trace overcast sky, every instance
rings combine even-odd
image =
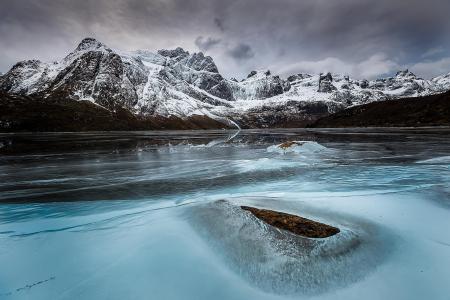
[[[300,72],[316,73],[326,71],[345,73],[358,78],[372,78],[392,73],[399,69],[409,68],[424,78],[450,72],[450,0],[444,0],[116,0],[0,0],[0,72],[5,72],[17,61],[27,59],[38,59],[49,61],[61,58],[74,49],[83,37],[95,37],[110,47],[122,50],[174,48],[180,46],[192,52],[202,51],[213,57],[221,73],[228,77],[234,76],[240,78],[254,69],[270,69],[274,73],[285,75]]]

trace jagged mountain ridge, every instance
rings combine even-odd
[[[230,125],[235,123],[244,127],[260,127],[279,126],[280,123],[305,124],[321,116],[341,110],[348,107],[375,101],[428,95],[442,92],[450,89],[450,74],[426,80],[417,77],[407,70],[399,72],[395,77],[375,80],[356,80],[340,74],[296,74],[284,79],[267,71],[252,71],[246,79],[241,81],[225,79],[220,73],[212,58],[200,52],[192,54],[180,48],[172,50],[160,50],[156,53],[143,50],[128,52],[117,51],[92,38],[85,38],[76,49],[59,62],[47,63],[35,60],[18,62],[9,72],[0,77],[0,91],[9,93],[48,98],[62,97],[77,100],[89,100],[110,110],[114,110],[118,107],[124,108],[137,115],[187,118],[194,115],[206,116]]]

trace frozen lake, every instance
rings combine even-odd
[[[25,134],[0,134],[0,299],[372,299],[450,299],[450,129],[428,129],[293,130],[140,132]],[[238,205],[249,205],[292,213],[338,227],[342,232],[330,238],[320,239],[297,238],[259,222],[241,210]],[[284,150],[276,146],[287,141],[308,141]]]

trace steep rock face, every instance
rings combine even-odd
[[[312,77],[311,75],[304,73],[300,73],[298,74],[292,75],[287,78],[287,81],[290,82],[300,81],[301,80]]]
[[[192,54],[180,48],[173,50],[162,50],[158,51],[159,54],[169,58],[167,61],[167,66],[164,70],[165,73],[170,72],[174,79],[184,81],[214,96],[230,101],[234,100],[230,87],[227,82],[219,73],[216,65],[210,56],[204,56],[202,52]],[[177,84],[177,82],[172,81],[173,84]],[[169,76],[165,75],[167,79]]]
[[[319,85],[318,92],[325,93],[329,93],[337,89],[336,88],[333,84],[332,85],[333,79],[331,73],[327,73],[326,75],[322,75],[322,73],[319,77]],[[345,89],[347,89],[348,86],[347,85]]]
[[[48,87],[51,79],[49,75],[49,66],[46,64],[38,60],[29,60],[25,61],[19,62],[12,67],[10,71],[3,75],[0,80],[0,90],[20,94],[28,94],[42,90]]]
[[[382,79],[378,79],[369,83],[369,88],[375,90],[379,90],[384,91],[385,94],[396,97],[419,96],[425,92],[429,92],[431,83],[430,82],[418,77],[414,74],[407,70],[397,72],[395,77],[386,78]]]
[[[234,98],[244,100],[254,100],[270,98],[271,97],[282,94],[290,89],[290,83],[282,79],[278,76],[271,75],[270,71],[252,71],[247,77],[247,78],[240,82],[230,82],[233,92]]]
[[[113,109],[117,106],[130,109],[137,103],[138,97],[133,85],[127,75],[121,57],[111,51],[103,51],[91,50],[79,54],[68,66],[61,70],[50,85],[50,89],[44,92],[48,94],[84,99],[88,98],[95,100],[95,102],[109,109]]]
[[[356,80],[340,74],[310,75],[299,74],[288,77],[292,87],[290,92],[284,94],[285,97],[308,100],[307,99],[319,101],[332,101],[341,103],[349,106],[362,104],[370,102],[415,96],[421,96],[445,91],[446,89],[450,89],[450,85],[445,83],[442,79],[443,84],[439,85],[430,80],[425,80],[417,77],[412,73],[407,70],[398,72],[395,77],[379,79],[371,81],[365,80]]]
[[[121,107],[131,110],[139,98],[134,87],[127,75],[131,76],[132,80],[136,83],[139,76],[135,75],[135,66],[125,65],[120,56],[104,45],[93,39],[87,38],[82,41],[74,51],[64,58],[61,62],[45,63],[38,61],[27,61],[16,64],[0,81],[0,89],[6,92],[36,96],[55,96],[76,99],[86,99],[91,100],[109,109]]]
[[[175,60],[173,61],[178,61],[185,57],[189,55],[189,53],[180,47],[176,47],[178,48],[172,50],[166,49],[162,49],[157,52],[159,55]]]
[[[450,73],[447,73],[449,74],[439,76],[432,79],[432,85],[431,85],[434,89],[438,91],[442,91],[449,90],[450,88]]]
[[[224,102],[234,100],[230,87],[227,81],[219,74],[218,70],[211,57],[198,53],[190,54],[180,48],[172,50],[161,50],[156,54],[146,51],[138,51],[131,53],[121,53],[113,50],[92,38],[86,38],[77,46],[75,50],[61,61],[48,64],[37,61],[26,61],[18,63],[6,74],[0,80],[0,90],[5,92],[43,97],[67,97],[75,100],[84,99],[92,101],[109,109],[120,107],[125,108],[135,113],[143,114],[184,117],[193,114],[203,114],[202,110],[208,109],[212,105],[230,106]]]

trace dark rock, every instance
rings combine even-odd
[[[297,216],[285,213],[269,210],[245,206],[241,206],[242,209],[249,211],[258,218],[271,225],[280,229],[289,231],[295,234],[311,238],[324,238],[332,236],[340,232],[341,231],[337,228],[321,223]]]
[[[369,87],[369,83],[367,79],[366,81],[365,79],[361,81],[360,86],[361,88],[365,89]]]
[[[405,70],[399,71],[396,73],[396,77],[397,77],[409,78],[414,79],[418,77],[413,73],[407,69]]]
[[[76,51],[80,51],[93,50],[99,49],[103,47],[107,48],[106,47],[105,45],[93,38],[86,38],[82,40],[76,49]]]
[[[245,115],[236,115],[232,117],[239,123],[242,128],[298,128],[307,126],[313,123],[320,118],[329,115],[329,113],[344,109],[344,105],[333,102],[328,103],[304,101],[287,101],[286,103],[274,106],[266,106],[266,105],[248,110]]]
[[[166,49],[158,50],[158,54],[166,57],[173,58],[183,58],[189,55],[189,52],[186,51],[180,47],[175,48],[177,49],[169,50]]]
[[[326,73],[328,74],[324,75],[321,74],[319,78],[319,87],[318,92],[330,93],[331,92],[335,90],[336,90],[336,88],[332,83],[333,79],[331,73]]]
[[[311,127],[320,127],[324,128],[339,127],[409,127],[432,126],[450,126],[450,92],[442,94],[420,97],[374,102],[368,104],[352,107],[342,111],[320,119],[314,123]]]
[[[257,71],[252,71],[248,74],[247,78],[253,77],[253,76],[257,74]]]
[[[0,92],[0,132],[12,132],[25,131],[32,132],[47,131],[51,132],[58,131],[102,131],[125,130],[154,130],[169,129],[173,130],[178,129],[186,130],[197,129],[218,129],[229,128],[229,125],[220,122],[205,116],[192,116],[187,118],[152,116],[143,117],[137,116],[122,108],[118,107],[113,111],[106,109],[88,101],[75,101],[72,99],[60,97],[54,97],[45,99],[19,95],[7,94]]]
[[[292,75],[287,78],[288,83],[289,82],[292,82],[308,78],[312,77],[311,75],[307,74],[300,73],[298,74]]]
[[[285,150],[293,146],[300,146],[304,144],[304,143],[296,141],[288,141],[286,142],[285,142],[279,145],[278,147],[284,150]]]
[[[201,52],[197,53],[195,53],[189,56],[188,57],[184,63],[184,65],[197,71],[206,71],[214,73],[218,73],[218,69],[213,60],[210,56],[206,56]]]

